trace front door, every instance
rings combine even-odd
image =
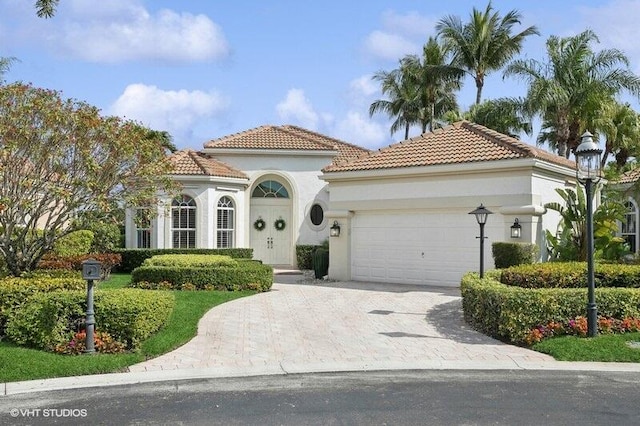
[[[288,265],[292,263],[291,258],[291,212],[290,204],[284,200],[268,200],[253,200],[251,208],[251,246],[254,251],[254,258],[261,260],[264,264],[279,265]],[[264,222],[264,226],[262,230],[256,229],[255,223],[260,219]],[[277,229],[276,224],[277,220],[282,229]]]

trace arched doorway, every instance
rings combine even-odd
[[[250,234],[251,246],[254,251],[254,258],[271,265],[288,265],[292,263],[292,231],[291,214],[292,208],[291,191],[276,178],[264,178],[252,189],[250,211],[251,229]]]

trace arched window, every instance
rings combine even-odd
[[[172,201],[172,234],[173,248],[195,248],[196,224],[196,205],[194,199],[186,195],[183,195],[176,198]]]
[[[273,180],[266,180],[261,183],[254,189],[252,194],[252,198],[289,198],[288,192],[284,186],[278,182]]]
[[[151,223],[150,212],[148,208],[137,208],[135,212],[135,216],[136,238],[136,248],[142,248],[146,249],[151,248]]]
[[[232,199],[224,195],[218,202],[217,207],[217,248],[234,248],[234,230],[235,226],[234,213],[234,204]]]
[[[625,204],[626,210],[627,210],[624,218],[621,224],[621,235],[626,241],[632,253],[636,253],[637,247],[636,240],[637,242],[637,208],[635,204],[628,200]]]

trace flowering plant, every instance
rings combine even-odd
[[[563,322],[557,322],[553,321],[545,325],[540,325],[531,330],[525,338],[525,343],[530,346],[541,341],[546,338],[564,335],[573,335],[583,337],[587,335],[588,324],[586,317],[580,316]],[[640,318],[632,318],[630,317],[622,319],[598,317],[598,329],[601,334],[620,334],[630,332],[636,332],[640,331]]]
[[[124,344],[113,339],[112,336],[105,332],[94,332],[94,347],[96,352],[103,353],[109,353],[111,354],[124,352],[126,348]],[[82,331],[75,333],[69,342],[57,345],[54,349],[55,353],[76,355],[81,354],[86,350],[86,333],[83,329]]]

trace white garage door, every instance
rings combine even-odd
[[[462,275],[470,270],[477,271],[479,266],[479,243],[476,237],[480,232],[474,217],[462,212],[455,214],[417,211],[412,213],[400,212],[390,212],[378,213],[358,212],[354,215],[352,223],[352,276],[354,280],[444,286],[459,286]],[[490,244],[485,239],[485,269],[489,267],[487,254],[490,250]]]

